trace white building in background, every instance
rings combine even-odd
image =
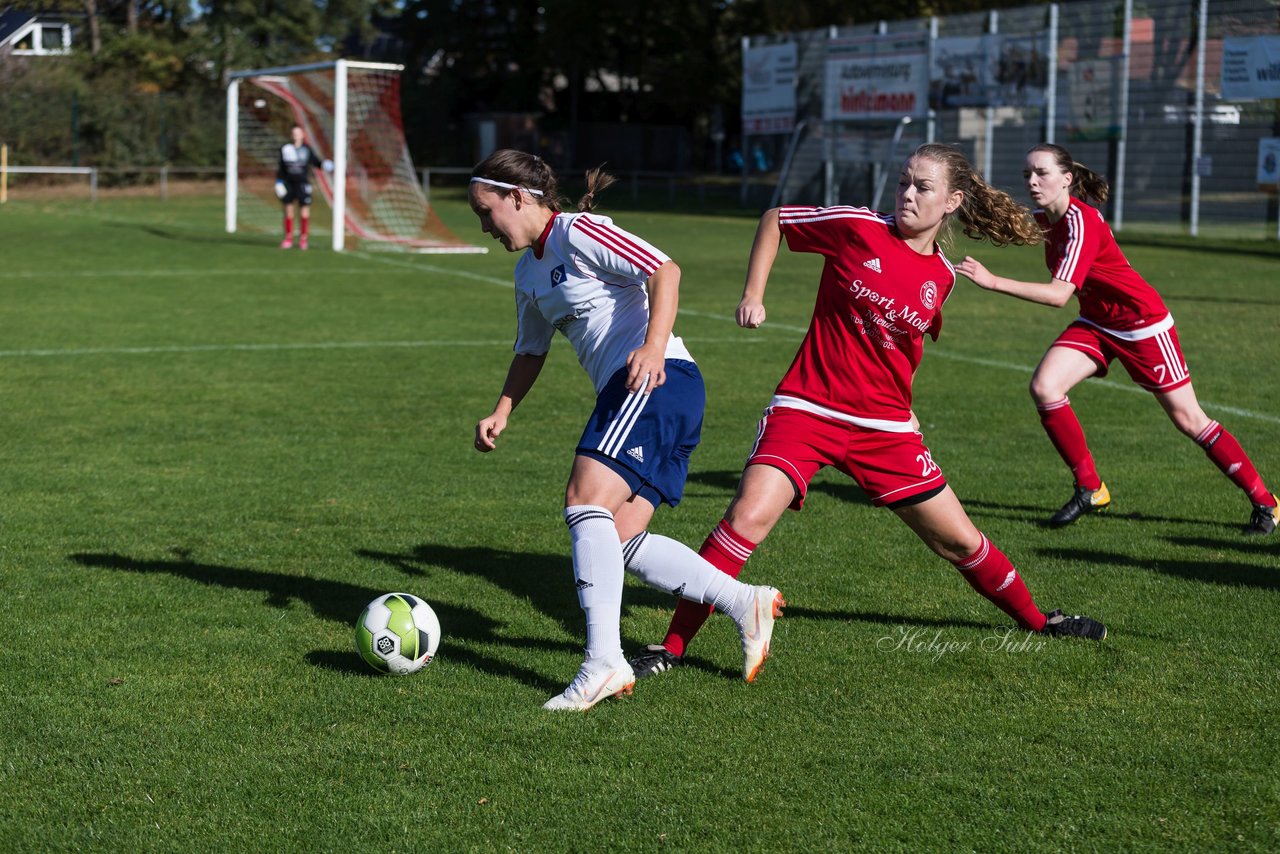
[[[0,15],[0,55],[31,56],[69,55],[72,45],[71,25],[57,16],[20,11],[2,11]]]

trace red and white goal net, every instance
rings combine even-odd
[[[485,252],[455,236],[431,210],[405,144],[400,104],[400,66],[341,61],[305,66],[237,72],[230,75],[227,103],[227,229],[279,230],[281,207],[273,189],[280,150],[295,123],[304,130],[308,143],[322,159],[334,161],[333,173],[314,169],[312,233],[318,235],[328,230],[335,250],[341,250],[357,240],[362,248],[397,248],[420,252]],[[320,202],[327,206],[329,215],[325,217]]]

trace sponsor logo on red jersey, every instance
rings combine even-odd
[[[921,287],[920,294],[920,301],[927,310],[932,310],[936,307],[938,290],[936,283],[930,280],[925,282]]]

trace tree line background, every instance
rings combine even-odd
[[[8,143],[12,161],[30,165],[91,165],[107,168],[171,165],[218,166],[224,163],[225,82],[228,71],[344,58],[401,63],[405,131],[416,164],[469,165],[476,155],[467,117],[479,114],[533,114],[538,144],[559,139],[561,166],[574,165],[578,129],[592,122],[679,129],[689,147],[688,167],[705,171],[720,166],[714,140],[722,131],[731,143],[739,125],[741,65],[740,40],[744,36],[1035,4],[1035,0],[655,0],[639,4],[578,0],[55,0],[37,4],[11,4],[2,10],[49,14],[73,24],[74,48],[66,57],[22,57],[0,54],[0,142]]]

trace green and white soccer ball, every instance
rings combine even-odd
[[[437,650],[441,635],[440,625],[437,616],[428,604],[419,598],[405,593],[388,593],[372,601],[364,610],[357,621],[355,631],[356,647],[361,657],[378,672],[406,675],[418,671],[431,661]]]

